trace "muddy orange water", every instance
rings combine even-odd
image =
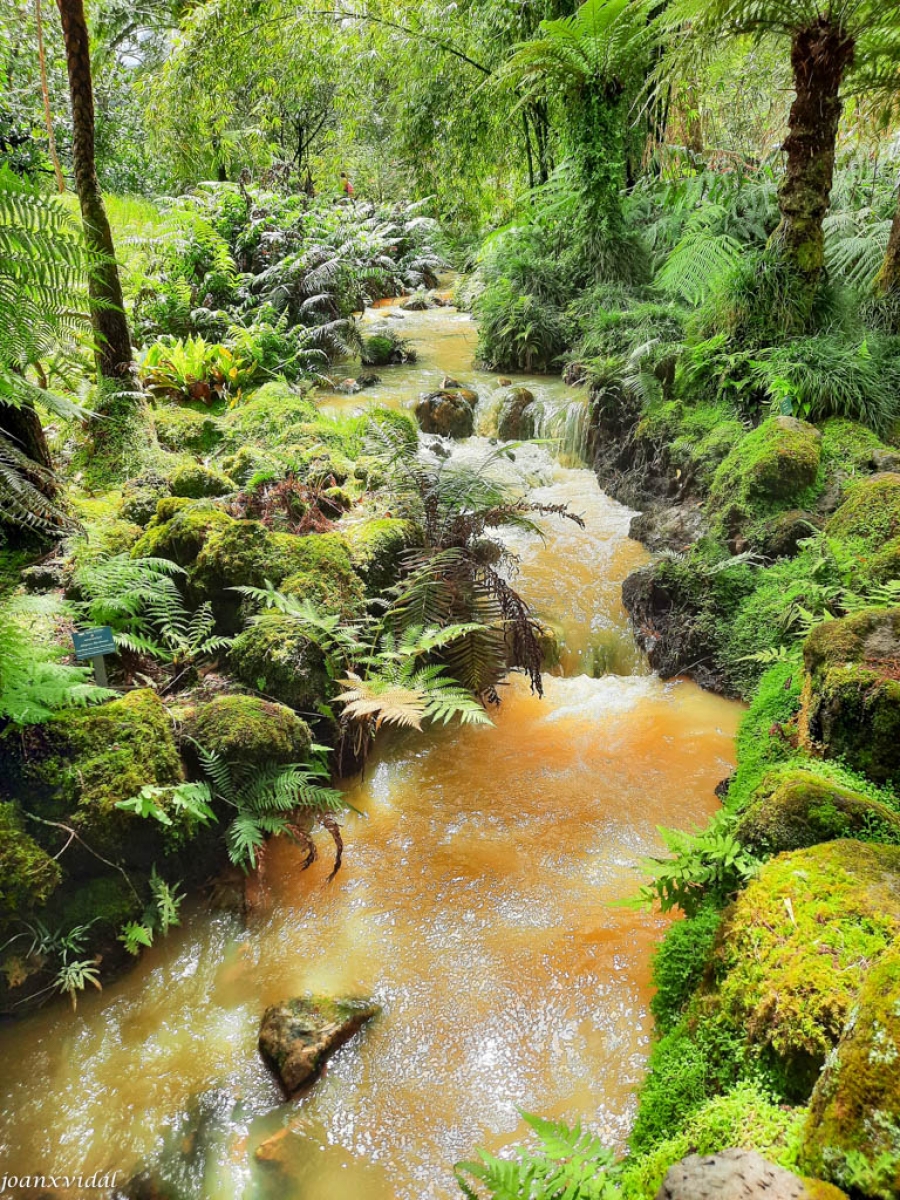
[[[582,1120],[617,1148],[624,1144],[649,1046],[649,957],[665,923],[660,917],[614,905],[640,886],[639,861],[660,848],[657,825],[692,826],[714,811],[714,785],[730,770],[739,708],[682,681],[660,683],[635,652],[619,598],[621,579],[648,556],[626,536],[631,513],[602,495],[590,471],[559,466],[547,447],[521,447],[502,469],[534,498],[568,503],[586,519],[585,531],[554,517],[546,523],[547,540],[515,535],[519,587],[554,625],[563,643],[562,668],[538,700],[520,679],[507,686],[494,726],[399,737],[387,746],[349,797],[344,868],[329,884],[327,857],[305,874],[293,847],[275,844],[266,863],[265,902],[247,929],[230,916],[196,909],[123,980],[81,1000],[76,1015],[61,1004],[3,1031],[1,1175],[118,1171],[120,1182],[144,1160],[159,1156],[176,1195],[206,1200],[442,1200],[455,1194],[451,1165],[479,1144],[499,1150],[524,1132],[518,1109]],[[309,990],[373,996],[384,1014],[335,1056],[323,1077],[303,1099],[287,1106],[258,1058],[254,1042],[260,1014],[268,1003]],[[474,331],[464,316],[442,309],[408,322],[421,354],[419,365],[382,371],[379,400],[395,386],[402,404],[447,371],[482,385],[481,429],[490,431],[490,378],[470,371]],[[565,416],[565,397],[559,381],[534,380],[535,390]],[[461,457],[483,455],[489,444],[478,437],[456,451]]]

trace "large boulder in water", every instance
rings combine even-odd
[[[498,437],[505,441],[526,439],[536,437],[536,427],[535,397],[531,391],[523,387],[515,387],[502,400],[498,417]]]
[[[453,438],[464,438],[472,436],[474,432],[474,413],[477,395],[468,389],[462,388],[456,390],[442,389],[421,397],[415,408],[415,415],[423,432]]]
[[[670,1168],[655,1200],[846,1200],[845,1194],[835,1187],[816,1180],[804,1179],[781,1167],[768,1162],[754,1151],[728,1149],[716,1154],[688,1156]]]
[[[380,1006],[361,999],[335,999],[308,996],[286,1000],[267,1009],[263,1016],[259,1033],[259,1048],[263,1056],[276,1073],[289,1097],[318,1076],[328,1058],[366,1023],[380,1012]]]

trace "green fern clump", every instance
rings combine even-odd
[[[571,1127],[560,1121],[550,1121],[523,1112],[523,1118],[537,1137],[535,1148],[517,1146],[515,1159],[499,1158],[479,1148],[480,1161],[458,1162],[454,1169],[458,1184],[466,1200],[617,1200],[619,1193],[610,1176],[614,1158],[613,1153],[597,1137],[582,1129],[580,1122]]]
[[[53,597],[15,597],[0,608],[0,724],[7,722],[18,727],[42,723],[61,710],[80,708],[114,698],[117,693],[94,685],[90,667],[74,666],[64,662],[65,651],[55,645],[47,645],[37,638],[35,631],[39,618],[58,613],[58,601]]]
[[[657,1028],[662,1033],[667,1033],[676,1025],[687,1002],[702,978],[721,920],[720,912],[713,903],[705,903],[690,917],[675,922],[669,927],[652,960],[654,986],[656,990],[650,1004]]]

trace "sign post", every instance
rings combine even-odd
[[[100,627],[86,631],[73,633],[74,654],[78,660],[90,659],[93,665],[95,680],[100,687],[107,687],[107,676],[104,655],[117,653],[112,629],[108,627]]]

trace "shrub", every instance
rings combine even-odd
[[[659,1030],[664,1033],[670,1032],[676,1025],[686,1004],[702,977],[720,922],[720,913],[713,904],[704,904],[693,917],[675,921],[668,929],[653,957],[653,981],[656,991],[650,1006]]]

